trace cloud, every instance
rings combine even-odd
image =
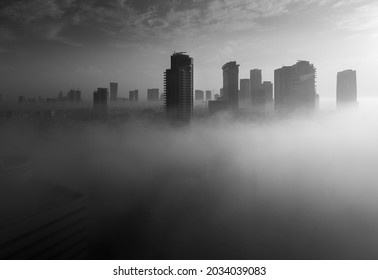
[[[124,258],[207,259],[253,259],[363,259],[376,258],[376,238],[378,227],[375,222],[377,210],[376,195],[378,152],[377,146],[378,132],[375,123],[377,112],[347,111],[306,118],[295,118],[263,122],[237,121],[227,116],[195,122],[189,127],[174,128],[166,125],[136,120],[111,126],[93,123],[79,124],[73,129],[55,127],[50,130],[33,130],[31,125],[3,127],[4,137],[0,138],[1,153],[24,153],[34,159],[34,174],[36,178],[59,183],[84,193],[89,204],[91,241],[98,254],[90,257],[104,259]],[[100,244],[110,249],[102,252]]]
[[[378,28],[378,3],[373,3],[369,4],[356,7],[354,10],[346,15],[343,15],[335,19],[335,23],[338,28],[343,29],[349,30],[355,32],[371,30],[374,30]]]
[[[315,5],[333,7],[334,18],[340,17],[338,24],[350,29],[363,28],[375,28],[374,11],[357,11],[357,16],[351,18],[343,17],[345,12],[340,16],[337,11],[351,7],[363,9],[361,5],[368,0],[351,1],[347,0],[263,0],[251,1],[243,0],[171,1],[158,1],[151,5],[146,4],[137,6],[133,5],[131,1],[123,0],[100,1],[88,0],[79,1],[75,0],[58,1],[54,0],[32,0],[30,1],[16,1],[3,8],[0,13],[5,18],[23,24],[25,29],[33,28],[42,30],[47,26],[52,25],[50,33],[55,36],[47,36],[46,40],[54,40],[73,45],[79,45],[85,41],[89,34],[101,41],[105,41],[109,44],[124,44],[150,42],[158,44],[163,44],[169,41],[176,47],[185,44],[185,40],[191,40],[195,38],[202,43],[223,34],[231,35],[238,34],[244,31],[254,35],[272,29],[281,27],[275,25],[275,18],[289,16],[296,11],[304,11],[311,10]],[[58,33],[55,25],[65,25]],[[360,16],[364,19],[359,24]]]
[[[1,15],[6,18],[13,20],[20,23],[29,23],[36,20],[51,19],[58,19],[62,17],[64,13],[64,11],[56,0],[31,0],[29,1],[14,1],[8,6],[1,10]],[[68,2],[62,1],[66,4]]]
[[[67,37],[65,37],[61,35],[62,31],[66,28],[66,24],[56,24],[48,26],[43,34],[43,38],[46,40],[56,41],[73,47],[82,47],[83,45]]]

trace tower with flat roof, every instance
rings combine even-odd
[[[110,101],[115,102],[117,101],[118,95],[118,83],[112,82],[110,84]]]
[[[237,109],[238,107],[238,97],[239,85],[238,87],[239,81],[239,65],[235,62],[237,61],[232,61],[223,65],[222,69],[223,71],[223,100],[227,101],[229,104],[230,109]]]
[[[298,61],[294,66],[285,66],[275,70],[274,74],[275,78],[274,90],[275,110],[279,112],[287,112],[299,110],[311,111],[315,110],[317,101],[316,88],[316,69],[313,64],[307,61]]]
[[[358,104],[357,103],[357,80],[356,71],[354,70],[349,69],[337,73],[337,91],[336,95],[337,105],[339,107]]]

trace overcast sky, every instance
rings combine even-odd
[[[130,90],[139,89],[143,95],[147,88],[156,87],[163,89],[163,72],[169,67],[170,55],[175,51],[187,51],[195,60],[195,89],[220,89],[222,81],[221,66],[228,61],[235,60],[240,64],[240,78],[246,78],[251,68],[263,69],[263,80],[273,80],[273,70],[284,65],[292,65],[298,60],[310,60],[318,70],[318,93],[323,97],[335,98],[336,71],[352,68],[357,70],[359,95],[375,95],[378,82],[376,76],[378,61],[378,1],[370,0],[158,0],[110,0],[104,1],[82,0],[2,0],[0,6],[0,92],[15,99],[19,95],[55,95],[61,90],[65,92],[71,87],[80,87],[85,97],[90,97],[92,91],[113,81],[120,83],[120,95],[125,95]]]

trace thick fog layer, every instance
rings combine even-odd
[[[2,155],[19,154],[30,156],[34,163],[34,176],[38,179],[56,182],[84,193],[89,204],[90,238],[90,258],[164,258],[168,259],[181,258],[227,258],[231,259],[254,258],[262,259],[269,258],[341,259],[378,258],[378,116],[378,107],[322,113],[315,116],[300,116],[281,119],[253,121],[239,120],[226,115],[194,121],[190,126],[180,127],[135,120],[113,125],[91,122],[70,128],[36,129],[28,124],[3,124],[0,145]]]

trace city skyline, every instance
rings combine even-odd
[[[361,0],[2,0],[0,6],[0,204],[4,206],[0,212],[0,258],[10,259],[165,260],[359,260],[378,259],[375,239],[378,233],[377,217],[378,113],[378,98],[369,98],[378,88],[375,70],[378,60],[378,1]],[[223,274],[221,267],[211,266],[214,276]],[[257,269],[247,265],[248,272],[258,277]],[[231,275],[237,267],[227,268]]]
[[[240,65],[240,78],[247,78],[250,69],[259,68],[265,73],[264,80],[273,80],[274,70],[283,65],[290,65],[299,60],[309,60],[318,67],[318,93],[323,97],[335,98],[334,92],[336,87],[335,73],[343,69],[356,69],[359,73],[359,91],[362,96],[374,95],[376,86],[373,70],[378,61],[378,55],[375,47],[377,39],[375,28],[378,24],[375,14],[378,9],[378,3],[366,0],[358,1],[322,0],[250,1],[157,1],[153,3],[146,1],[41,1],[4,1],[0,6],[0,56],[2,60],[0,90],[4,99],[21,95],[56,95],[60,90],[66,91],[70,88],[81,88],[84,100],[89,98],[95,87],[107,85],[111,81],[118,81],[120,85],[119,93],[126,94],[137,87],[144,94],[148,88],[164,88],[161,74],[168,66],[165,57],[176,51],[187,51],[198,61],[195,66],[194,88],[219,89],[223,78],[217,70],[226,61],[237,60]]]

